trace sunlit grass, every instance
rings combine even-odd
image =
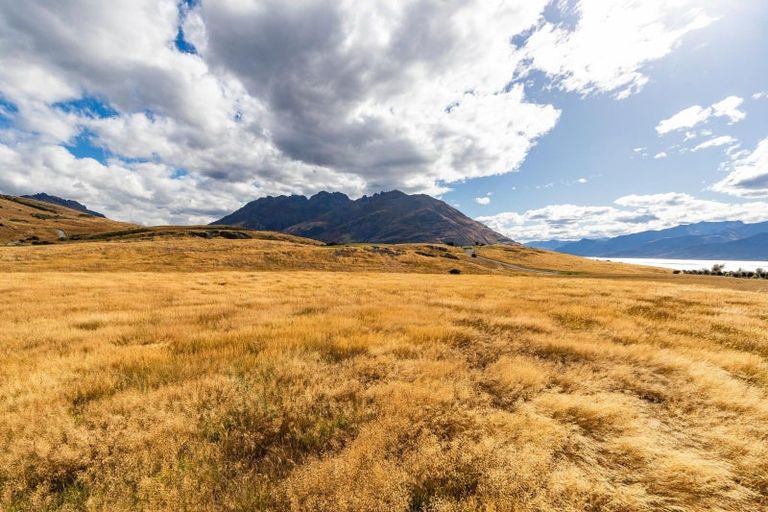
[[[768,506],[768,339],[766,294],[655,280],[489,275],[448,275],[439,268],[432,274],[320,272],[16,272],[0,274],[0,504],[7,510],[667,510],[760,510]],[[89,251],[111,251],[110,247],[83,244],[83,261],[96,261]]]

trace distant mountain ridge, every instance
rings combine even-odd
[[[530,242],[526,245],[582,256],[605,257],[615,257],[697,259],[768,260],[768,222],[748,224],[740,221],[724,221],[722,222],[704,222],[655,231],[648,231],[604,239],[584,239],[577,241],[546,241]]]
[[[84,205],[76,201],[62,198],[44,193],[40,193],[33,195],[25,195],[21,197],[44,202],[64,207],[86,213],[95,217],[106,218],[104,214],[90,210]]]
[[[239,226],[254,229],[278,231],[331,243],[370,242],[375,243],[415,243],[419,242],[454,243],[458,245],[512,243],[511,239],[468,217],[444,202],[424,194],[410,195],[396,191],[383,192],[353,200],[339,192],[330,193],[323,191],[309,198],[299,195],[260,198],[212,224]]]

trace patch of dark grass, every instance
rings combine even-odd
[[[590,330],[600,326],[600,322],[588,316],[567,312],[562,312],[560,313],[554,313],[550,315],[553,320],[566,329],[579,331]]]

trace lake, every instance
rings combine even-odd
[[[753,271],[758,268],[762,268],[768,270],[768,261],[749,261],[727,260],[703,260],[681,259],[659,258],[619,258],[589,257],[594,260],[610,261],[680,270],[690,270],[711,269],[714,264],[725,264],[725,271],[733,271],[741,269],[748,271]]]

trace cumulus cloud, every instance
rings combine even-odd
[[[111,2],[32,0],[0,3],[0,111],[4,119],[0,139],[3,168],[0,186],[7,193],[47,192],[77,199],[124,220],[152,222],[202,222],[257,196],[284,193],[312,193],[322,189],[342,190],[354,196],[387,188],[436,193],[461,180],[517,171],[532,147],[557,124],[560,113],[554,106],[531,101],[522,84],[529,72],[542,71],[559,88],[584,94],[611,93],[620,98],[639,90],[646,81],[645,67],[673,50],[687,33],[710,24],[714,19],[698,7],[704,1],[682,0],[557,2],[574,24],[544,20],[550,0],[514,0],[505,2],[414,0],[400,2],[337,0],[258,1],[214,0],[181,3],[176,0],[126,0]],[[65,149],[85,141],[105,153],[107,161],[76,158]],[[518,45],[509,42],[523,34],[526,42]],[[738,107],[723,105],[724,116]]]
[[[746,113],[738,109],[743,104],[744,99],[736,96],[730,96],[720,101],[715,103],[708,107],[703,107],[699,105],[695,105],[685,109],[662,121],[656,126],[656,130],[659,135],[664,135],[676,130],[685,129],[689,129],[706,122],[713,117],[728,117],[730,125],[742,120],[746,117]],[[689,137],[690,133],[686,133],[686,140],[693,137]]]
[[[482,197],[477,197],[475,198],[475,202],[481,205],[486,205],[490,204],[491,200],[491,198],[487,196],[480,196]]]
[[[667,158],[668,154],[665,152],[660,152],[655,155],[654,154],[654,159],[662,159]]]
[[[713,115],[717,117],[728,117],[730,124],[733,124],[741,121],[746,118],[746,113],[738,109],[743,103],[744,99],[736,96],[729,96],[723,100],[712,105],[711,107]]]
[[[685,193],[666,193],[649,195],[632,195],[621,197],[608,206],[583,206],[568,204],[559,204],[521,212],[507,212],[477,218],[482,222],[517,241],[550,240],[577,240],[583,238],[602,238],[643,231],[664,229],[682,224],[706,221],[741,220],[747,222],[758,222],[768,220],[768,202],[731,203],[699,199]]]
[[[575,29],[569,28],[567,23],[547,22],[533,33],[524,45],[532,69],[537,69],[554,78],[559,88],[584,94],[603,92],[614,93],[616,98],[623,99],[642,89],[649,79],[644,70],[647,64],[668,54],[679,45],[687,33],[709,26],[716,19],[697,6],[702,2],[683,0],[671,2],[664,0],[611,0],[558,1],[563,18],[576,17]]]
[[[751,152],[740,153],[736,159],[724,166],[729,172],[728,176],[714,185],[713,190],[736,196],[751,198],[761,198],[768,197],[768,137],[758,143],[755,149]]]
[[[188,176],[182,179],[174,178],[174,171],[163,164],[148,162],[127,163],[119,160],[111,160],[104,164],[90,158],[76,158],[62,146],[20,143],[12,146],[0,143],[0,190],[27,191],[38,190],[42,187],[53,195],[87,198],[89,206],[96,210],[111,212],[117,219],[136,219],[135,212],[145,212],[141,219],[151,224],[176,223],[205,223],[238,207],[237,197],[243,192],[242,185],[198,176]]]

